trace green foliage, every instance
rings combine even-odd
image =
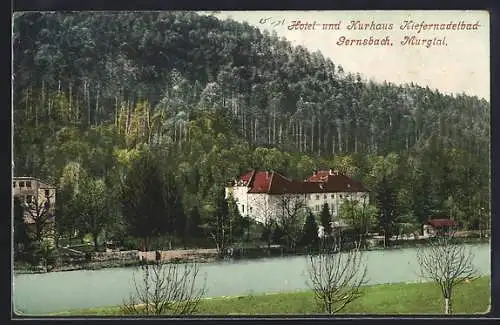
[[[203,234],[201,227],[200,229],[201,224],[201,220],[199,210],[197,206],[194,206],[191,210],[189,216],[187,226],[187,232],[191,238],[199,238],[204,235]]]
[[[406,234],[412,234],[419,233],[419,235],[422,231],[422,226],[418,221],[417,217],[412,213],[410,211],[410,213],[399,215],[395,222],[396,232],[397,235]]]
[[[80,222],[80,230],[84,232],[92,235],[95,250],[98,251],[98,237],[108,226],[114,223],[111,206],[111,201],[109,195],[109,190],[106,186],[104,180],[100,179],[87,178],[80,183],[79,190],[75,197],[75,208],[81,221]]]
[[[303,245],[313,248],[317,248],[319,243],[318,231],[318,227],[314,214],[311,212],[309,212],[306,218],[303,228],[301,243]]]
[[[488,229],[490,214],[490,104],[486,100],[461,94],[447,95],[412,83],[403,85],[366,81],[358,74],[347,73],[328,58],[248,25],[191,12],[113,13],[27,13],[17,17],[13,23],[14,71],[14,174],[35,176],[58,187],[56,222],[60,235],[70,236],[84,228],[74,202],[79,183],[86,178],[104,179],[110,196],[114,232],[120,235],[151,236],[167,232],[169,236],[201,237],[195,224],[206,224],[213,216],[215,189],[250,168],[273,169],[293,179],[305,179],[316,169],[334,168],[362,182],[371,190],[370,203],[376,203],[382,216],[379,223],[388,235],[396,230],[399,216],[414,215],[419,225],[434,214],[452,215],[465,228]],[[196,205],[200,221],[185,220]],[[244,227],[235,222],[232,231],[237,238]]]
[[[340,217],[347,222],[359,236],[364,236],[368,231],[372,230],[377,223],[378,211],[377,207],[368,203],[365,199],[361,202],[354,199],[345,199],[342,203],[340,207]]]
[[[248,229],[248,218],[244,218],[239,212],[236,202],[232,196],[230,196],[227,201],[228,201],[228,216],[230,220],[230,243],[234,243],[238,241],[242,241],[246,229]]]
[[[132,235],[146,239],[164,234],[172,234],[176,217],[180,216],[181,207],[175,183],[171,174],[163,170],[159,162],[158,157],[151,152],[145,152],[139,159],[132,164],[132,167],[127,174],[121,192],[122,212],[128,227],[128,232]]]
[[[328,236],[329,235],[330,235],[332,231],[331,222],[332,220],[329,207],[327,203],[325,203],[322,208],[320,215],[321,224],[324,228],[324,234]]]
[[[278,244],[280,245],[286,242],[284,238],[285,234],[283,230],[279,225],[275,225],[275,226],[272,230],[272,241],[274,244]]]
[[[216,247],[219,259],[220,258],[224,257],[227,249],[231,243],[231,220],[229,212],[229,204],[225,197],[225,190],[221,187],[216,187],[212,193],[212,199],[213,205],[208,208],[210,212],[210,216],[206,224],[203,225],[207,235],[212,239]]]
[[[22,205],[20,200],[16,197],[14,197],[13,208],[14,217],[13,215],[14,236],[15,252],[18,252],[17,245],[22,245],[26,250],[30,243],[30,239],[28,235],[28,231],[24,219],[24,213]]]
[[[377,185],[375,190],[376,198],[376,203],[380,213],[380,217],[378,221],[379,227],[383,231],[385,238],[385,242],[386,244],[390,242],[389,239],[393,234],[394,229],[394,223],[397,215],[396,196],[395,189],[394,185],[388,177],[384,176],[381,181]]]

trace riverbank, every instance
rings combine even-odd
[[[443,302],[440,291],[434,283],[397,283],[393,284],[374,285],[362,288],[362,296],[348,305],[340,314],[442,314]],[[288,315],[313,314],[322,313],[315,302],[313,293],[309,291],[257,295],[251,295],[232,297],[222,297],[201,299],[196,315],[259,315],[284,314]],[[476,279],[469,283],[464,283],[458,286],[454,292],[453,305],[455,314],[482,314],[488,312],[491,294],[491,281],[489,276],[484,276]],[[123,316],[118,306],[108,308],[96,308],[70,311],[50,314],[50,316]]]
[[[101,261],[90,261],[78,264],[62,265],[49,268],[44,267],[14,264],[14,274],[27,274],[53,272],[62,272],[80,270],[95,270],[111,268],[134,267],[138,266],[142,263],[140,258],[144,258],[146,261],[155,262],[156,255],[154,251],[148,252],[138,252],[137,259],[116,259]],[[239,260],[255,260],[265,258],[300,256],[306,255],[308,251],[306,249],[296,250],[290,250],[286,248],[278,246],[269,247],[264,247],[235,248],[232,252],[230,259]],[[217,261],[217,253],[216,249],[188,249],[186,250],[169,250],[160,252],[162,262],[174,262],[181,263],[186,262],[209,263]],[[376,246],[363,249],[363,251],[396,250],[416,247],[426,245],[427,239],[419,239],[417,240],[402,240],[394,241],[389,247]],[[489,243],[489,239],[485,238],[459,238],[460,243],[465,244],[485,244]]]

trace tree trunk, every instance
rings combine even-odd
[[[43,115],[45,100],[45,84],[42,80],[42,94],[41,107],[41,111]],[[35,105],[35,127],[38,128],[38,105]]]
[[[445,314],[452,314],[452,309],[451,298],[445,298]]]
[[[96,95],[96,105],[94,119],[94,124],[98,125],[98,112],[100,111],[99,108],[99,94],[100,86],[98,82],[97,86]]]
[[[337,128],[338,138],[337,136],[338,140],[338,145],[339,153],[342,153],[342,133],[341,124],[339,123]]]
[[[57,230],[54,237],[55,242],[55,246],[58,250],[59,248],[59,234]]]
[[[272,144],[275,145],[276,143],[276,107],[274,107],[273,114],[273,129]]]
[[[390,240],[389,233],[386,228],[385,230],[384,228],[384,247],[388,247],[390,243]]]
[[[92,236],[93,236],[94,246],[94,251],[97,252],[98,250],[98,235],[97,233],[93,233]]]
[[[321,148],[322,144],[321,133],[321,116],[318,120],[318,156],[321,156]]]
[[[258,126],[258,120],[259,119],[255,118],[254,127],[254,131],[255,143],[257,143],[258,138],[257,134]]]
[[[269,232],[267,240],[267,252],[269,257],[271,254],[271,248],[270,250],[271,246],[272,238],[272,232],[270,228],[269,231]]]
[[[357,153],[358,151],[358,143],[357,132],[355,132],[354,137],[354,152]]]
[[[271,144],[271,122],[272,121],[268,120],[268,142],[267,140],[268,145]]]
[[[311,120],[311,150],[309,151],[314,152],[314,116]]]

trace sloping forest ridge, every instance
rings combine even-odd
[[[368,82],[359,74],[344,71],[340,62],[333,62],[322,55],[246,24],[191,12],[99,13],[24,13],[14,19],[14,175],[37,177],[58,187],[56,220],[59,234],[66,235],[106,232],[108,237],[122,238],[131,235],[139,237],[168,233],[182,241],[205,237],[203,232],[220,212],[224,184],[250,168],[276,170],[293,179],[304,179],[316,169],[334,168],[364,183],[371,191],[371,201],[382,213],[375,215],[371,227],[376,230],[380,227],[396,232],[399,224],[421,224],[430,215],[452,216],[465,229],[485,228],[490,208],[490,104],[487,100],[462,94],[448,95],[411,83],[402,85]],[[123,197],[145,195],[152,202],[164,200],[166,213],[156,219],[131,220],[135,207]],[[83,213],[81,189],[90,189],[91,198],[105,198],[97,213]],[[153,191],[143,182],[147,177],[158,180]],[[145,229],[145,225],[155,224],[154,229]]]

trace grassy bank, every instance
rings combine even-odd
[[[442,314],[443,302],[439,289],[432,283],[416,283],[412,284],[399,283],[363,287],[363,295],[345,308],[341,313],[346,314]],[[197,314],[204,315],[235,315],[239,314],[246,315],[279,314],[317,314],[321,312],[316,306],[312,292],[294,292],[262,295],[252,295],[236,297],[222,297],[207,299],[203,299],[200,303]],[[454,313],[458,314],[485,313],[488,309],[491,294],[490,283],[490,276],[478,278],[470,283],[461,284],[455,291],[453,302]],[[54,316],[122,316],[118,307],[78,310],[52,314]]]

